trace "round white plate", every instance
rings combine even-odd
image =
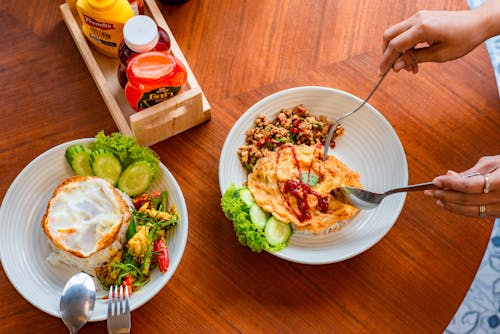
[[[13,182],[5,195],[0,212],[0,257],[5,273],[18,292],[34,306],[53,316],[60,317],[59,310],[60,297],[66,281],[79,270],[49,264],[46,259],[50,252],[48,241],[41,227],[41,220],[48,202],[55,188],[66,178],[74,174],[65,159],[65,150],[69,145],[89,143],[95,139],[89,138],[68,142],[57,146],[43,153],[26,166]],[[132,311],[145,303],[158,293],[172,276],[179,264],[186,246],[188,231],[188,215],[182,192],[175,179],[163,164],[160,164],[160,172],[150,190],[168,190],[169,202],[177,207],[180,217],[180,223],[168,232],[167,241],[169,251],[170,265],[166,273],[161,274],[157,269],[153,270],[151,281],[146,285],[132,294],[130,301]],[[107,303],[97,298],[90,321],[98,321],[107,319]],[[106,295],[106,293],[95,280],[98,298]]]
[[[345,163],[353,170],[359,173],[361,181],[365,189],[380,192],[406,185],[408,180],[407,162],[403,148],[395,131],[384,117],[370,105],[366,104],[361,110],[341,122],[345,130],[344,135],[336,139],[336,148],[329,152]],[[345,92],[330,88],[309,86],[284,90],[268,96],[251,107],[237,121],[226,138],[221,154],[219,168],[219,183],[222,194],[233,183],[238,187],[247,181],[247,173],[241,165],[237,155],[238,148],[245,143],[245,132],[254,126],[254,121],[259,114],[265,114],[269,120],[274,120],[279,111],[284,108],[291,108],[302,103],[314,116],[326,115],[330,123],[343,114],[353,110],[362,103],[361,99]],[[399,215],[406,197],[404,193],[388,196],[378,208],[368,211],[361,211],[343,230],[325,235],[303,235],[296,233],[292,236],[289,246],[284,251],[272,253],[281,258],[294,262],[310,264],[324,264],[338,262],[355,256],[376,244],[392,227]]]

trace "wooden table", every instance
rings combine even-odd
[[[302,85],[319,85],[337,88],[364,98],[377,78],[376,69],[381,56],[381,42],[384,29],[423,8],[456,10],[468,8],[465,1],[437,0],[411,1],[330,0],[300,1],[192,0],[180,7],[160,6],[165,17],[212,107],[212,120],[153,146],[182,188],[189,212],[189,238],[181,264],[168,284],[150,301],[132,313],[132,333],[438,333],[443,331],[455,313],[470,285],[488,242],[493,220],[461,217],[447,212],[419,193],[408,194],[404,208],[393,228],[378,244],[360,255],[340,263],[316,266],[288,262],[266,253],[257,254],[238,244],[230,223],[221,212],[218,182],[218,161],[225,138],[233,124],[245,110],[262,98],[279,90]],[[94,136],[101,129],[110,134],[117,129],[60,15],[58,1],[5,0],[0,3],[0,18],[2,54],[0,62],[1,97],[0,128],[0,201],[19,172],[33,159],[51,147],[75,139]],[[417,76],[408,73],[390,74],[370,101],[389,121],[399,136],[407,156],[410,183],[424,182],[451,169],[459,171],[469,168],[482,156],[498,154],[500,141],[498,92],[486,48],[482,45],[464,58],[444,64],[424,64]],[[0,333],[64,333],[66,329],[62,321],[35,308],[17,292],[2,269],[0,273]],[[80,333],[106,333],[106,322],[88,323]]]

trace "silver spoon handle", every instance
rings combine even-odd
[[[425,182],[427,183],[422,183],[418,184],[410,185],[406,187],[396,188],[388,191],[384,194],[389,195],[395,193],[402,192],[417,191],[430,189],[434,189],[437,187],[431,182]],[[463,176],[465,178],[469,178],[469,177],[481,175],[481,173],[474,173]]]
[[[402,192],[417,191],[431,189],[436,188],[436,186],[431,182],[425,182],[427,183],[423,183],[412,185],[405,187],[397,188],[390,190],[385,193],[385,195],[389,195],[395,193]]]

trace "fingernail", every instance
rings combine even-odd
[[[424,195],[429,197],[433,197],[433,191],[431,190],[425,190],[424,193]]]
[[[444,207],[444,203],[440,200],[438,200],[437,199],[436,204],[442,207]]]
[[[406,67],[406,65],[405,61],[401,59],[402,60],[397,61],[394,65],[394,70],[397,71],[398,71]]]

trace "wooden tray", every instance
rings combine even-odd
[[[164,18],[154,0],[144,0],[145,14],[154,19],[158,25],[165,29],[171,38],[171,51],[186,67],[188,78],[186,85],[182,93],[156,105],[139,112],[134,111],[128,104],[125,98],[124,92],[118,81],[117,75],[118,59],[108,57],[101,54],[92,47],[87,41],[81,30],[81,21],[75,9],[67,3],[62,4],[60,8],[63,18],[111,114],[120,132],[126,135],[135,136],[140,144],[149,146],[182,132],[210,119],[210,106]]]

